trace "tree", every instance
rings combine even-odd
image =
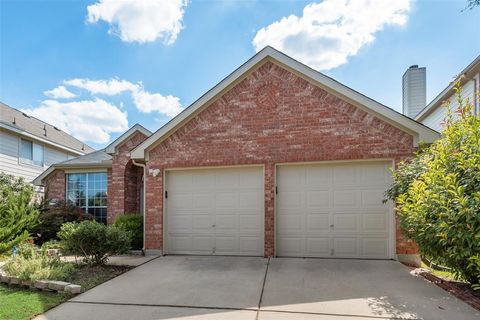
[[[480,116],[474,114],[472,104],[460,96],[460,86],[456,85],[458,107],[454,114],[450,108],[445,123],[446,127],[439,140],[415,156],[412,161],[400,165],[393,175],[393,185],[386,193],[388,197],[396,201],[402,227],[408,236],[416,241],[423,256],[449,267],[459,276],[467,280],[475,287],[480,284]]]
[[[30,230],[37,222],[39,211],[36,206],[32,202],[33,188],[22,179],[0,172],[0,255],[10,251],[12,247],[30,238]]]
[[[480,0],[467,0],[467,9],[472,9],[476,6],[480,6]]]

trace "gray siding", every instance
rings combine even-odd
[[[51,165],[51,164],[67,160],[68,153],[64,151],[42,144],[44,143],[36,142],[44,145],[44,166],[38,166],[19,163],[19,142],[20,136],[16,134],[4,130],[0,130],[0,171],[20,177],[22,177],[29,182],[30,182]]]
[[[422,123],[430,127],[435,130],[439,131],[443,131],[443,124],[447,114],[447,107],[445,106],[438,107],[432,112],[422,120]],[[461,94],[464,99],[468,98],[472,103],[475,101],[475,82],[473,79],[463,84]],[[452,96],[445,97],[444,101],[450,101],[447,103],[453,111],[455,111],[458,109],[458,103],[455,95],[450,95]],[[454,112],[452,116],[456,117],[458,115]],[[478,103],[477,101],[476,111],[478,112]]]

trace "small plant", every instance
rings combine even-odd
[[[126,214],[118,216],[115,221],[114,225],[130,233],[132,240],[132,249],[139,250],[143,248],[143,216],[139,214],[132,213]]]
[[[10,252],[14,246],[30,238],[30,230],[36,225],[39,213],[37,207],[32,202],[33,190],[31,186],[25,183],[23,179],[16,178],[10,175],[0,172],[0,254],[4,254]]]
[[[67,222],[71,222],[88,220],[92,220],[93,216],[85,212],[80,208],[71,203],[65,202],[59,202],[53,205],[46,206],[39,216],[39,224],[31,232],[35,235],[35,243],[39,245],[51,240],[58,240],[57,234],[60,230],[61,225]]]
[[[78,223],[69,222],[62,225],[58,237],[61,239],[64,250],[76,256],[82,257],[84,262],[91,265],[101,265],[106,263],[109,255],[126,253],[130,249],[131,241],[131,235],[127,231],[115,226],[109,226],[93,221],[83,221]]]
[[[70,263],[61,262],[59,258],[55,256],[48,256],[45,250],[41,250],[32,244],[28,243],[19,244],[17,255],[8,259],[4,266],[2,267],[8,275],[18,277],[22,280],[29,280],[33,281],[42,279],[55,280],[67,280],[74,270],[76,268]]]

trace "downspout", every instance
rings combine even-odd
[[[143,200],[143,209],[142,207],[143,215],[143,242],[142,255],[144,255],[145,257],[146,251],[145,245],[146,233],[146,196],[145,198],[146,192],[146,165],[141,163],[136,162],[133,158],[132,160],[132,164],[139,167],[142,167],[144,172],[143,175],[143,192],[142,196]]]

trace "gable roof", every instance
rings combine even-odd
[[[432,112],[439,107],[443,105],[444,101],[455,93],[454,89],[456,84],[457,80],[460,81],[461,86],[462,84],[471,79],[471,76],[480,73],[480,54],[464,69],[460,73],[457,78],[453,81],[443,90],[423,109],[415,116],[415,120],[422,121],[428,115]],[[462,78],[458,77],[465,76]]]
[[[50,167],[33,180],[33,184],[38,186],[43,185],[43,180],[49,176],[55,169],[69,169],[76,168],[74,169],[93,168],[107,168],[112,166],[112,155],[115,151],[115,147],[121,144],[137,131],[149,136],[151,132],[139,124],[136,124],[116,139],[104,149],[99,150],[68,160],[51,165]]]
[[[154,133],[131,152],[132,159],[143,159],[148,157],[147,151],[165,139],[191,119],[206,107],[208,107],[213,101],[246,77],[250,72],[267,61],[270,61],[279,65],[286,69],[343,99],[412,135],[416,145],[420,141],[430,143],[439,138],[439,133],[432,129],[348,87],[325,75],[305,65],[277,50],[269,46],[267,46],[234,71],[170,121]]]
[[[137,123],[124,133],[115,140],[105,148],[105,152],[109,154],[113,154],[115,152],[115,148],[120,145],[125,141],[132,135],[137,131],[143,133],[146,137],[151,136],[152,132]]]
[[[51,165],[48,169],[44,171],[37,177],[31,182],[35,185],[39,186],[43,185],[43,180],[49,176],[53,171],[57,169],[94,168],[106,168],[111,167],[112,161],[112,156],[106,153],[104,149],[101,149],[78,157]]]
[[[0,127],[6,130],[14,132],[29,138],[38,140],[45,143],[70,152],[79,155],[94,151],[94,149],[83,142],[75,138],[69,134],[49,124],[34,117],[30,116],[23,112],[0,102]]]

